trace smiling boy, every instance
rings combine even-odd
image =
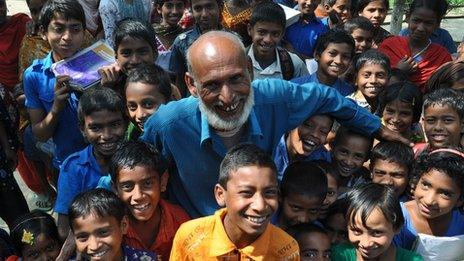
[[[132,247],[149,250],[158,253],[158,260],[168,261],[174,236],[176,231],[182,223],[190,219],[183,209],[168,202],[161,198],[161,193],[166,191],[168,176],[166,169],[166,165],[162,159],[160,153],[152,146],[141,141],[128,141],[122,145],[120,149],[114,154],[111,160],[111,166],[110,171],[115,189],[119,197],[126,205],[130,213],[128,221],[127,232],[124,238],[124,243]]]
[[[269,223],[278,206],[278,186],[275,165],[270,157],[255,145],[247,144],[239,144],[231,149],[226,155],[220,166],[219,180],[215,187],[214,192],[217,202],[225,208],[219,210],[213,215],[193,220],[185,223],[180,227],[175,236],[170,260],[216,260],[227,257],[232,260],[238,259],[267,260],[299,260],[299,250],[297,242],[282,230]]]
[[[125,205],[114,193],[103,189],[95,189],[79,194],[72,203],[69,209],[69,222],[74,233],[77,250],[82,253],[86,260],[96,261],[97,260],[139,260],[150,261],[157,260],[155,254],[151,252],[132,248],[126,245],[122,244],[123,236],[127,230],[128,222]]]
[[[251,37],[253,42],[248,51],[249,62],[253,69],[253,79],[274,78],[289,80],[296,77],[300,77],[308,74],[305,64],[297,55],[279,47],[278,46],[284,35],[286,22],[284,10],[277,4],[271,1],[267,1],[257,5],[253,10],[248,27],[248,32]]]
[[[128,121],[125,105],[121,97],[116,94],[116,92],[108,88],[96,87],[83,94],[80,100],[78,115],[82,133],[90,144],[84,149],[69,156],[64,162],[59,174],[57,196],[55,210],[58,214],[58,226],[60,234],[63,238],[67,236],[69,228],[67,221],[68,208],[72,201],[79,193],[98,187],[110,189],[110,179],[108,174],[108,164],[110,158],[124,139]]]

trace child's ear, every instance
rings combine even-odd
[[[248,35],[251,37],[252,31],[252,27],[249,23],[247,26]]]
[[[326,4],[323,5],[326,12],[332,11],[330,10],[332,9],[330,5]]]
[[[125,235],[127,232],[129,223],[128,218],[126,215],[125,215],[121,221],[121,230],[123,235]]]
[[[47,39],[46,32],[43,26],[41,24],[39,27],[39,32],[41,36],[44,41],[48,41]]]
[[[184,79],[191,95],[195,97],[198,97],[197,88],[195,85],[193,76],[188,72],[185,73],[185,77]]]
[[[167,170],[160,176],[160,190],[161,192],[165,192],[166,191],[167,183],[169,178],[169,174]]]
[[[318,62],[320,58],[320,55],[315,52],[314,51],[314,55],[313,56],[315,61]]]
[[[214,190],[215,197],[217,202],[219,206],[224,207],[225,207],[226,195],[225,196],[226,189],[221,186],[220,184],[216,184]]]
[[[158,4],[156,4],[156,11],[159,12],[157,13],[161,15],[162,13],[162,4],[161,6]]]

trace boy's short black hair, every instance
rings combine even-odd
[[[114,49],[116,54],[118,49],[121,42],[127,37],[146,41],[151,47],[154,55],[154,59],[157,59],[158,53],[156,43],[156,35],[153,27],[147,23],[145,23],[136,19],[128,18],[122,20],[118,23],[116,28],[114,32]]]
[[[109,171],[113,184],[117,183],[120,170],[124,168],[132,169],[138,166],[143,166],[151,169],[155,171],[161,176],[167,169],[167,165],[161,155],[158,151],[153,145],[146,143],[142,141],[126,141],[121,145],[111,158],[109,167]]]
[[[377,1],[375,0],[356,0],[358,1],[354,1],[353,6],[354,4],[354,12],[356,15],[360,12],[362,12],[367,5],[372,2]],[[383,0],[383,4],[385,5],[386,9],[387,12],[389,8],[389,0]]]
[[[390,61],[388,57],[382,53],[376,50],[372,49],[371,49],[364,52],[358,56],[355,62],[355,69],[356,73],[366,64],[376,64],[382,66],[382,68],[386,71],[387,75],[387,77],[389,77],[391,72]]]
[[[347,33],[352,34],[354,30],[359,29],[373,33],[374,29],[374,26],[370,20],[364,17],[360,16],[359,16],[347,21],[343,26],[343,28]]]
[[[94,112],[105,110],[113,112],[120,112],[125,122],[128,122],[128,117],[125,103],[119,94],[113,90],[109,88],[103,87],[95,87],[88,90],[83,94],[79,100],[78,111],[78,117],[81,128],[85,125],[84,117],[88,116]]]
[[[47,31],[49,25],[53,19],[57,18],[57,16],[62,16],[65,20],[74,19],[80,21],[84,30],[86,27],[85,15],[84,10],[81,4],[76,0],[48,0],[44,5],[39,16],[39,25],[44,29],[42,30]]]
[[[267,153],[257,146],[253,144],[249,143],[241,143],[231,148],[227,153],[221,163],[220,166],[218,183],[225,189],[227,189],[227,183],[232,172],[237,170],[242,167],[253,166],[264,168],[270,168],[275,175],[277,181],[277,169],[275,164],[272,158]]]
[[[401,142],[385,141],[387,142],[381,142],[376,145],[372,150],[371,154],[370,161],[372,167],[374,166],[377,160],[384,160],[389,162],[393,162],[406,167],[408,170],[408,174],[411,174],[412,168],[414,161],[414,153],[412,148]]]
[[[80,217],[85,217],[91,215],[102,218],[107,217],[113,217],[120,223],[124,217],[127,213],[126,205],[117,195],[110,191],[102,188],[98,188],[87,191],[81,193],[77,195],[71,204],[68,211],[68,218],[71,229],[73,230],[73,224],[74,220]]]
[[[371,136],[366,135],[349,128],[342,126],[340,126],[337,131],[334,139],[331,144],[332,149],[348,139],[349,136],[359,137],[364,139],[368,141],[370,145],[369,147],[372,148],[374,138]],[[369,158],[370,149],[368,153],[367,154]]]
[[[127,75],[126,84],[126,89],[129,82],[130,83],[136,83],[140,82],[141,83],[153,85],[157,87],[159,93],[162,94],[166,101],[166,102],[171,100],[172,91],[171,87],[171,83],[169,75],[163,68],[158,65],[154,64],[142,64],[130,70]]]
[[[322,4],[325,5],[327,5],[331,7],[335,4],[337,0],[322,0]]]
[[[334,164],[325,160],[317,160],[315,161],[310,161],[314,163],[318,166],[318,167],[322,169],[325,174],[331,176],[337,183],[337,187],[339,186],[340,180],[340,176]]]
[[[351,57],[354,57],[355,53],[355,44],[354,40],[351,35],[346,32],[342,29],[338,28],[335,28],[330,30],[321,36],[317,39],[314,54],[318,56],[321,56],[324,51],[328,46],[331,43],[337,44],[342,43],[346,43],[351,49],[350,54],[351,52]]]
[[[31,212],[17,218],[12,226],[13,228],[10,232],[10,237],[15,248],[20,254],[23,251],[25,244],[23,240],[24,231],[31,233],[33,237],[37,238],[41,234],[47,238],[55,241],[60,244],[62,244],[55,221],[53,217],[47,213],[41,210],[36,209],[31,211]]]
[[[423,110],[425,115],[425,110],[434,105],[448,106],[457,112],[460,118],[460,122],[464,120],[464,95],[462,92],[449,88],[442,88],[444,89],[439,89],[427,94],[423,105]]]
[[[252,28],[256,23],[261,22],[265,22],[274,23],[280,26],[284,30],[286,26],[286,18],[285,13],[282,7],[272,1],[265,1],[260,3],[254,8],[250,18],[250,22],[249,23]]]
[[[281,192],[282,198],[286,197],[290,194],[302,195],[309,198],[317,198],[322,200],[326,197],[328,188],[327,182],[328,183],[326,174],[317,164],[313,162],[303,161],[299,161],[291,163],[285,170],[282,179],[281,186]]]
[[[302,223],[291,226],[285,231],[290,235],[296,240],[299,241],[300,237],[301,236],[306,234],[315,233],[319,233],[325,235],[329,237],[327,230],[322,227],[322,226],[314,224],[315,223]]]
[[[375,209],[379,209],[385,217],[385,219],[393,225],[394,230],[397,230],[401,228],[404,222],[403,214],[398,200],[395,196],[393,189],[384,185],[370,182],[356,186],[351,190],[347,194],[348,209],[346,213],[346,219],[349,227],[355,227],[356,220],[356,216],[360,217],[363,226],[367,227],[366,223],[369,216]]]
[[[464,199],[464,156],[457,154],[459,153],[463,154],[463,150],[453,147],[447,148],[457,152],[457,153],[438,150],[427,153],[420,154],[420,155],[415,162],[414,166],[412,182],[415,186],[420,178],[426,173],[432,170],[436,170],[440,172],[444,173],[454,181],[454,183],[461,189],[460,200]]]
[[[418,87],[410,82],[406,81],[404,82],[397,82],[387,86],[379,95],[378,100],[378,106],[376,114],[383,118],[383,113],[386,106],[390,103],[396,100],[412,105],[413,119],[413,123],[419,122],[421,116],[422,110],[422,106],[423,102],[422,95]]]
[[[161,7],[165,4],[164,3],[171,1],[174,1],[172,0],[154,0],[154,4],[157,6]],[[186,0],[180,0],[185,4],[183,5],[186,5],[190,2]]]

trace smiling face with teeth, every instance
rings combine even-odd
[[[326,115],[315,115],[306,120],[305,122],[296,129],[292,130],[289,135],[287,139],[287,150],[289,155],[292,159],[296,159],[306,157],[325,143],[328,135],[332,127],[333,119]]]
[[[96,111],[84,117],[84,124],[82,127],[82,131],[88,142],[94,146],[93,153],[97,160],[107,158],[112,156],[117,148],[124,139],[124,135],[127,127],[127,121],[122,112],[110,111],[106,109]]]
[[[266,64],[267,66],[261,66],[264,68],[272,64],[276,59],[276,48],[279,43],[282,39],[284,31],[283,27],[277,23],[264,21],[259,21],[252,26],[248,24],[248,32],[252,39],[253,43],[252,47],[254,56],[257,61],[261,64]]]
[[[463,124],[462,120],[457,112],[452,108],[448,105],[434,104],[424,109],[424,130],[429,142],[431,149],[435,149],[442,148],[448,146],[460,146],[460,139],[463,128]]]
[[[368,138],[358,135],[350,135],[348,134],[341,140],[339,144],[335,144],[332,149],[332,159],[339,173],[343,177],[349,177],[361,168],[363,164],[367,159],[370,149],[371,151],[372,144]]]
[[[215,195],[217,202],[222,206],[226,205],[227,213],[223,221],[226,233],[233,243],[239,248],[246,246],[254,242],[265,230],[278,207],[278,185],[275,171],[268,167],[250,166],[243,166],[231,172],[225,188],[218,184],[215,186]]]
[[[334,43],[330,42],[327,46],[324,51],[320,55],[316,54],[315,57],[318,62],[319,67],[316,73],[320,82],[327,85],[332,85],[338,78],[340,76],[345,73],[351,63],[352,55],[353,48],[346,43]]]
[[[138,221],[146,221],[159,219],[161,213],[158,205],[161,192],[165,191],[167,183],[168,175],[165,173],[161,175],[151,168],[144,166],[136,166],[133,168],[123,168],[118,171],[117,180],[115,183],[118,194],[122,201],[126,203],[133,218]]]
[[[376,101],[378,96],[380,92],[384,89],[388,82],[388,72],[386,68],[379,64],[370,62],[366,62],[359,70],[356,77],[356,84],[358,91],[359,89],[367,101]]]
[[[252,94],[250,77],[246,55],[243,49],[229,36],[218,35],[199,39],[190,48],[188,53],[190,66],[190,72],[186,74],[185,80],[192,95],[199,98],[200,110],[206,117],[209,123],[213,128],[221,130],[232,130],[242,126],[245,123],[252,108],[254,100]]]
[[[76,247],[77,251],[81,252],[86,258],[92,261],[96,261],[100,260],[104,261],[111,260],[122,260],[123,255],[121,246],[123,237],[127,229],[127,217],[124,217],[120,223],[114,216],[100,217],[93,213],[91,214],[74,219],[72,225],[75,237]]]

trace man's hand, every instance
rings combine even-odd
[[[391,141],[398,141],[403,143],[411,147],[415,146],[414,145],[411,141],[403,137],[402,135],[387,128],[386,126],[382,125],[375,135],[375,138],[382,141],[382,140]]]
[[[56,83],[54,89],[54,101],[51,109],[52,113],[57,114],[65,107],[69,96],[70,89],[69,82],[71,79],[69,76],[65,75],[61,75],[56,77]]]
[[[101,84],[102,86],[111,88],[115,86],[118,81],[121,71],[121,70],[120,66],[116,63],[113,64],[108,66],[103,67],[98,71],[101,77]]]
[[[406,56],[398,62],[397,67],[400,70],[408,75],[417,71],[418,67],[417,63],[411,57]]]

